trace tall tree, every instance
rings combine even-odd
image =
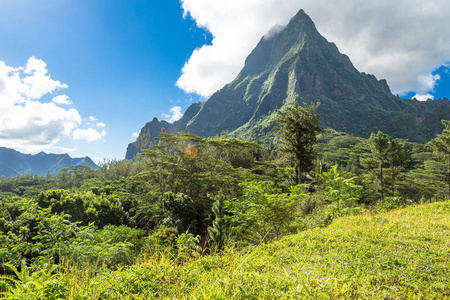
[[[381,202],[384,203],[384,194],[383,171],[383,164],[388,161],[388,157],[390,145],[392,139],[390,136],[379,131],[377,134],[372,133],[369,140],[369,144],[373,159],[377,162],[380,170],[380,182]]]
[[[436,138],[430,141],[429,145],[433,148],[434,152],[444,159],[447,165],[447,169],[448,191],[450,197],[450,120],[442,120],[441,122],[445,127],[442,132],[442,133],[437,135]]]
[[[295,102],[277,111],[276,121],[279,126],[275,128],[280,134],[280,150],[288,160],[293,162],[296,166],[298,178],[298,184],[301,184],[301,173],[308,171],[312,168],[316,155],[313,145],[317,142],[317,133],[321,132],[324,130],[320,127],[319,118],[314,112],[321,103],[307,105],[305,102],[302,107],[296,102]]]
[[[409,156],[409,151],[405,150],[405,145],[395,139],[390,139],[388,152],[386,157],[391,169],[392,197],[395,193],[395,182],[396,176],[400,174],[400,172],[410,163]]]

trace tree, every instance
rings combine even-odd
[[[325,188],[327,192],[325,199],[330,203],[339,215],[345,207],[357,206],[356,205],[359,198],[358,193],[362,187],[354,183],[354,181],[357,177],[350,173],[344,172],[338,170],[338,165],[334,165],[328,172],[323,172],[319,175],[324,181]]]
[[[215,201],[212,207],[212,210],[215,215],[215,219],[213,221],[213,226],[208,228],[208,231],[210,235],[216,249],[218,250],[222,250],[224,246],[225,242],[225,232],[226,228],[225,219],[225,196],[221,193],[215,196]]]
[[[225,194],[237,184],[234,176],[243,171],[231,165],[231,160],[233,156],[244,151],[262,148],[258,144],[233,138],[224,138],[220,137],[212,138],[206,138],[197,136],[192,134],[182,133],[178,135],[174,135],[162,132],[160,136],[155,139],[159,142],[150,149],[143,150],[140,156],[146,158],[147,168],[147,184],[152,184],[152,190],[162,193],[170,191],[177,193],[183,193],[193,198],[198,197],[206,197],[208,193],[215,193],[219,190],[223,190]]]
[[[377,134],[372,133],[369,139],[369,145],[372,155],[373,160],[377,162],[380,170],[380,182],[381,202],[384,203],[384,194],[383,171],[383,164],[387,162],[390,145],[391,138],[390,136],[379,131]]]
[[[450,120],[442,120],[441,122],[445,127],[442,132],[442,133],[437,135],[436,138],[430,141],[429,144],[433,149],[435,153],[444,159],[447,165],[447,172],[448,188],[448,192],[450,196]]]
[[[404,167],[408,166],[409,160],[409,152],[405,149],[405,145],[380,131],[376,134],[372,133],[369,139],[369,145],[372,156],[371,160],[363,162],[367,167],[376,167],[371,165],[373,164],[378,165],[380,173],[379,180],[380,178],[380,184],[381,202],[384,202],[384,182],[383,165],[388,164],[391,170],[392,197],[394,196],[395,188],[395,181],[396,177]]]
[[[301,176],[302,172],[308,171],[312,168],[316,155],[313,145],[317,142],[316,134],[323,131],[319,124],[318,115],[314,114],[315,109],[321,104],[319,103],[307,105],[305,102],[303,107],[295,102],[292,105],[288,105],[284,108],[277,111],[276,121],[278,124],[276,131],[280,132],[280,151],[285,154],[285,158],[294,163],[298,174],[298,184],[301,184]]]
[[[389,147],[387,155],[387,160],[389,164],[391,169],[392,191],[392,195],[394,198],[395,188],[395,179],[398,174],[410,163],[409,156],[409,151],[405,150],[405,145],[394,139],[390,139],[389,143]]]
[[[308,185],[304,184],[291,187],[290,193],[282,193],[275,183],[271,181],[247,181],[240,184],[242,191],[242,196],[232,201],[228,201],[230,211],[233,215],[232,221],[232,225],[234,233],[248,240],[255,242],[259,241],[266,243],[273,239],[278,239],[288,230],[291,223],[295,218],[296,214],[296,206],[307,193]]]

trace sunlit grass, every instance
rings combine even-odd
[[[123,268],[104,268],[99,271],[95,266],[81,268],[64,267],[60,276],[54,278],[65,286],[67,299],[445,299],[450,297],[450,212],[450,201],[410,207],[385,213],[375,214],[368,212],[363,215],[338,219],[326,228],[318,228],[287,237],[272,243],[239,250],[228,247],[224,252],[189,261],[181,260],[167,252],[147,253],[138,257],[134,265]]]

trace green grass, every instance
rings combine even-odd
[[[238,251],[230,248],[220,255],[212,255],[185,262],[177,261],[161,253],[141,256],[134,265],[120,270],[106,269],[96,274],[94,270],[69,268],[53,278],[59,286],[64,286],[67,299],[352,299],[445,299],[450,297],[450,201],[415,206],[380,214],[371,213],[339,219],[326,228],[319,228],[283,238],[279,241]]]

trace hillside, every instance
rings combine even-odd
[[[298,186],[293,168],[283,166],[281,158],[274,149],[261,147],[257,144],[233,138],[203,138],[184,133],[179,135],[161,134],[159,145],[145,152],[141,159],[116,161],[105,164],[96,170],[78,168],[52,176],[22,176],[2,179],[0,190],[0,260],[6,263],[0,266],[0,296],[9,299],[35,298],[40,299],[202,299],[282,299],[377,298],[402,299],[419,298],[442,299],[449,295],[449,225],[450,202],[436,202],[448,199],[447,166],[423,144],[405,143],[395,149],[409,158],[403,169],[395,169],[385,164],[382,183],[378,175],[379,165],[372,163],[370,144],[366,139],[328,130],[317,142],[320,162],[310,173],[313,180]],[[201,257],[199,237],[209,232],[211,239],[208,248],[212,254]]]
[[[77,158],[72,158],[67,154],[47,154],[43,152],[34,155],[21,153],[13,149],[2,147],[0,147],[0,176],[9,177],[26,173],[41,175],[45,175],[49,172],[54,175],[60,170],[74,165],[86,165],[96,170],[97,166],[89,157]]]
[[[50,286],[64,288],[69,299],[81,299],[87,297],[94,299],[128,298],[133,299],[332,299],[443,299],[450,296],[450,266],[448,262],[450,251],[450,201],[421,205],[379,214],[367,212],[362,215],[338,219],[326,228],[318,228],[286,237],[279,241],[239,251],[229,247],[223,254],[207,256],[186,262],[180,258],[172,260],[162,252],[142,254],[133,266],[115,271],[108,269],[94,275],[89,269],[69,270],[53,280]],[[24,285],[22,292],[31,293],[31,284],[28,291]]]
[[[164,127],[169,133],[183,131],[206,137],[216,135],[228,130],[232,135],[251,136],[267,142],[270,138],[275,111],[290,102],[295,101],[299,103],[322,102],[316,113],[321,115],[320,119],[322,126],[366,138],[373,132],[382,131],[392,136],[416,142],[427,142],[443,129],[440,120],[450,118],[450,105],[447,99],[423,102],[403,99],[392,95],[386,80],[378,80],[375,76],[359,72],[346,55],[340,53],[336,45],[327,41],[317,30],[313,22],[304,11],[300,10],[283,30],[263,37],[247,58],[244,67],[234,80],[212,95],[207,101],[191,105],[180,120],[172,124],[163,124],[155,119],[144,127],[141,132],[151,132],[153,138],[159,134],[158,128]],[[134,143],[129,146],[126,157],[131,159],[138,151],[138,144]]]

